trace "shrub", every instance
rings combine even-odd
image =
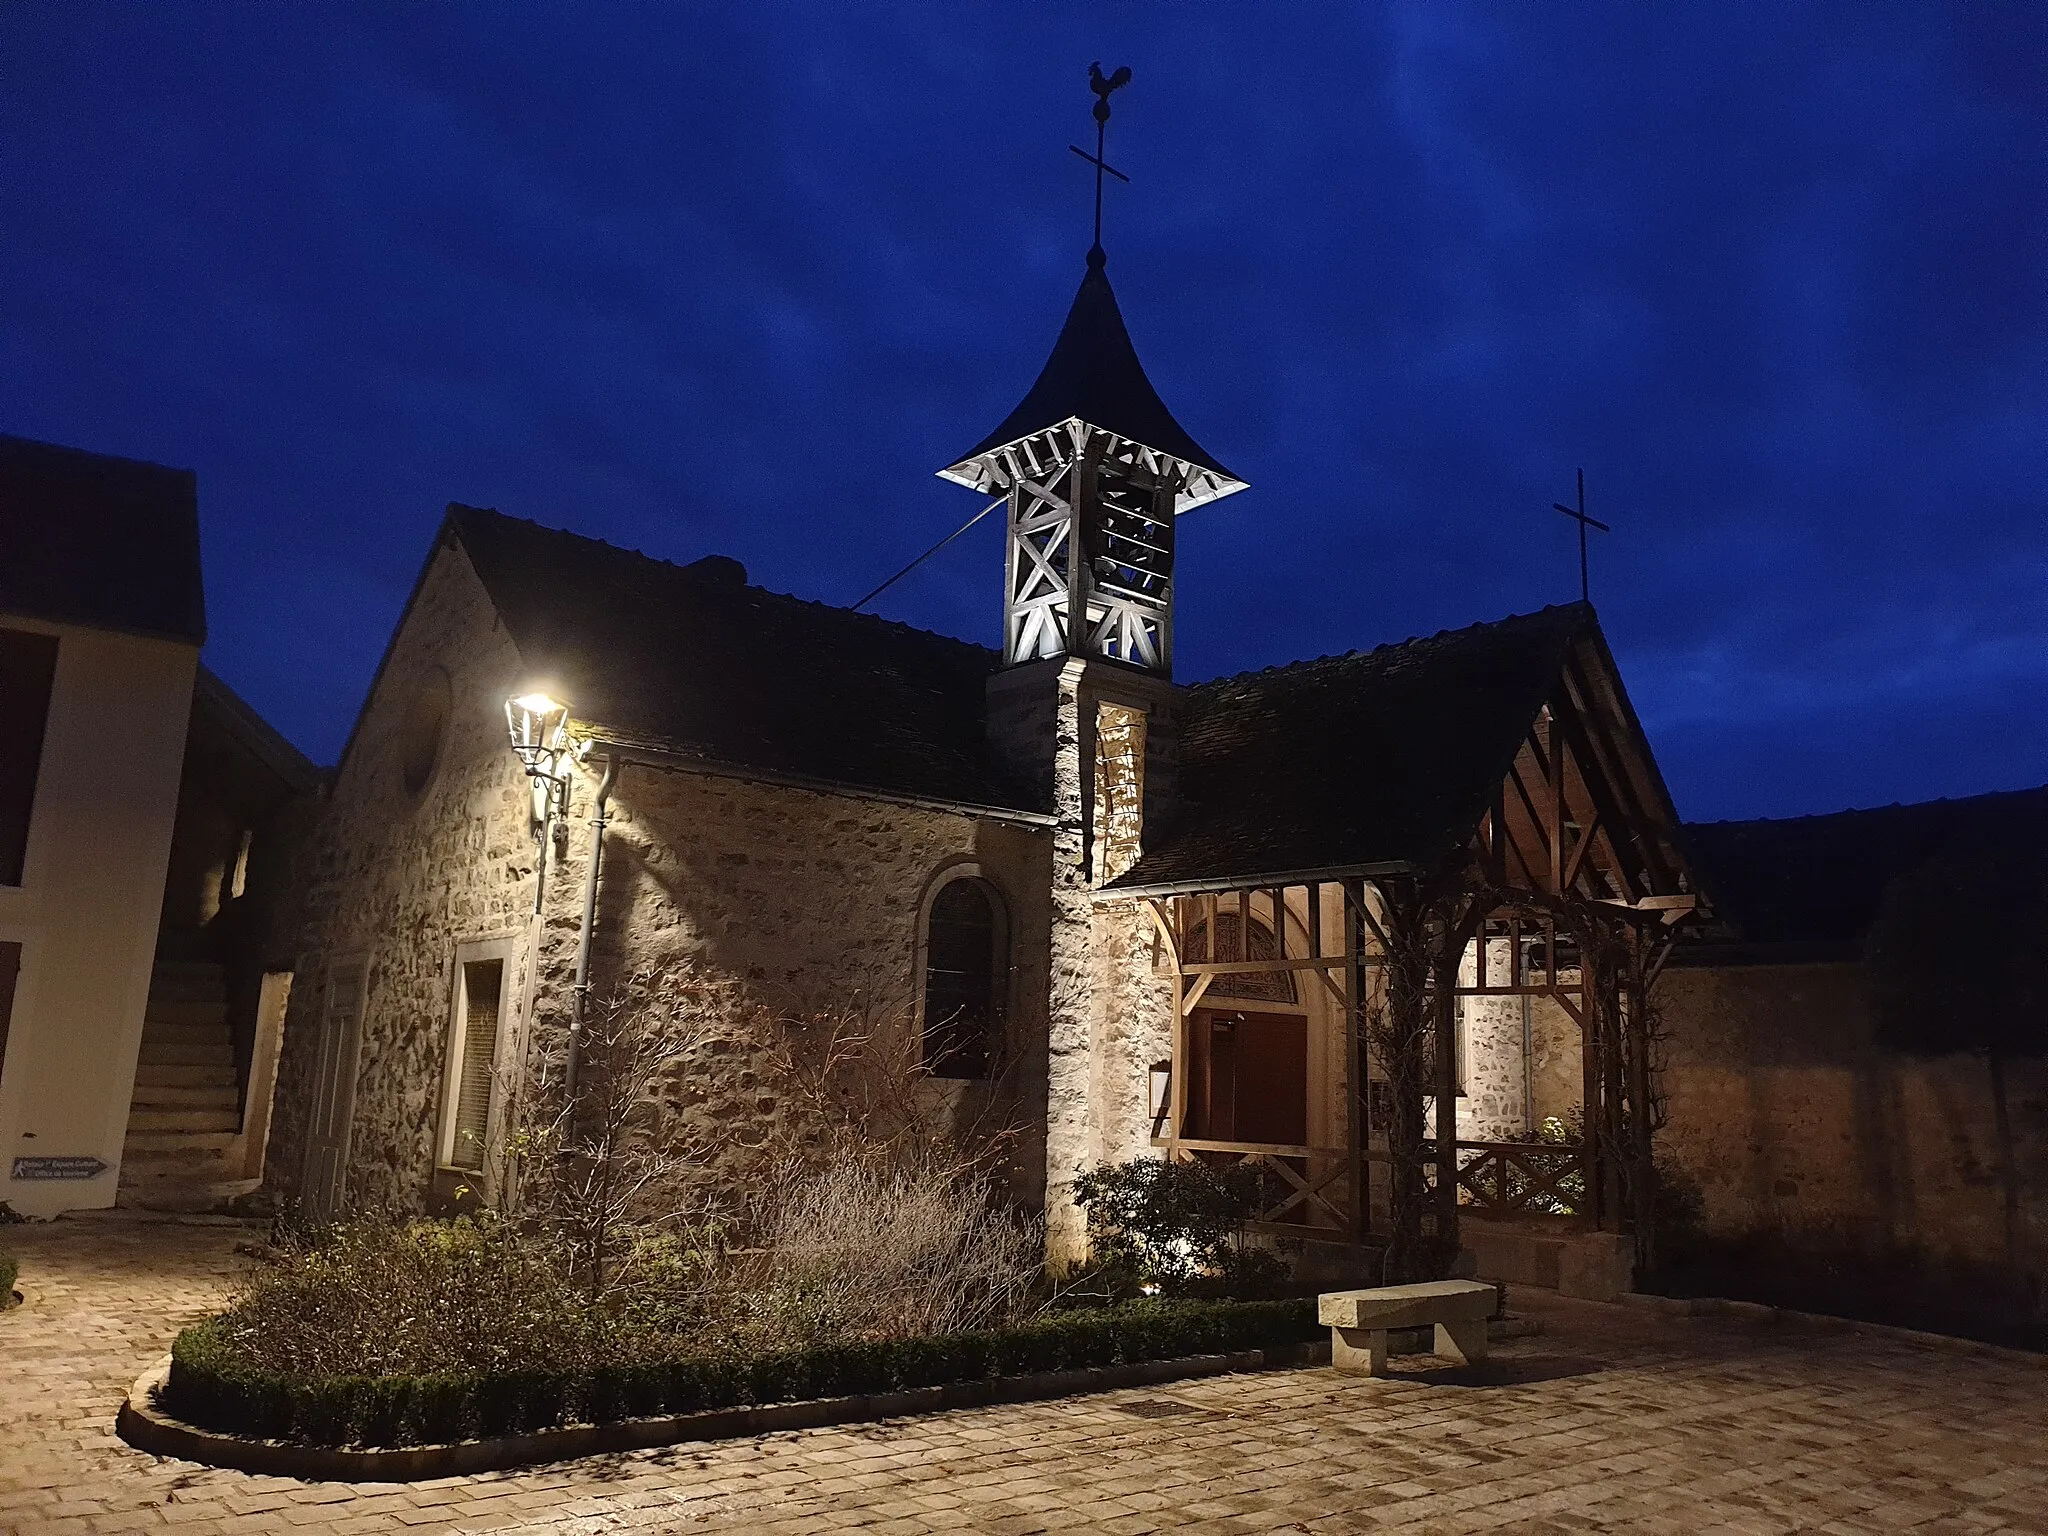
[[[1156,1285],[1166,1294],[1256,1295],[1269,1292],[1287,1276],[1284,1264],[1275,1254],[1244,1245],[1244,1225],[1264,1202],[1270,1175],[1255,1165],[1240,1163],[1221,1168],[1199,1160],[1176,1162],[1141,1157],[1122,1164],[1100,1166],[1076,1180],[1073,1199],[1085,1211],[1092,1255],[1109,1273]]]
[[[18,1274],[18,1262],[12,1255],[0,1254],[0,1306],[6,1305],[10,1299]]]
[[[485,1213],[448,1222],[389,1223],[366,1220],[331,1229],[316,1243],[252,1272],[215,1326],[220,1338],[256,1366],[294,1376],[496,1371],[522,1364],[561,1368],[587,1361],[605,1317],[593,1313],[548,1241]]]
[[[409,1445],[524,1432],[563,1424],[925,1387],[1001,1377],[1290,1345],[1320,1336],[1313,1300],[1272,1302],[1134,1302],[1118,1307],[1043,1317],[1020,1327],[889,1340],[852,1340],[753,1353],[665,1354],[658,1349],[587,1368],[522,1367],[486,1373],[294,1376],[261,1367],[220,1318],[184,1330],[174,1347],[164,1406],[186,1421],[222,1432],[320,1445]]]
[[[786,1342],[803,1343],[826,1336],[896,1339],[1018,1325],[1037,1309],[1034,1293],[1042,1266],[1043,1236],[1040,1223],[998,1206],[985,1180],[968,1170],[946,1166],[903,1167],[877,1160],[847,1162],[814,1172],[791,1168],[770,1187],[761,1222],[768,1252],[754,1300],[760,1323]]]

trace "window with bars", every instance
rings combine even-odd
[[[486,1160],[488,1131],[495,1090],[495,1071],[502,1000],[504,961],[497,959],[472,961],[461,966],[461,985],[449,1066],[453,1081],[453,1109],[444,1152],[444,1166],[472,1172],[482,1172]]]

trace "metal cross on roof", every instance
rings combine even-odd
[[[1133,73],[1128,66],[1120,67],[1105,77],[1098,60],[1090,65],[1090,85],[1097,98],[1092,111],[1098,130],[1098,141],[1096,153],[1092,156],[1078,146],[1069,145],[1072,152],[1095,167],[1094,241],[1091,255],[1100,253],[1103,197],[1103,176],[1105,172],[1129,184],[1130,178],[1106,162],[1104,156],[1106,125],[1110,115],[1109,96],[1130,82]]]
[[[1577,509],[1553,502],[1554,509],[1578,522],[1579,557],[1581,580],[1581,602],[1589,602],[1587,531],[1588,527],[1611,533],[1609,525],[1588,515],[1585,510],[1584,473],[1582,468],[1577,471]]]

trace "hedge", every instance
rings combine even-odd
[[[1057,1313],[1017,1329],[894,1340],[833,1343],[753,1355],[680,1354],[579,1369],[409,1376],[294,1378],[258,1368],[230,1344],[217,1318],[185,1329],[177,1338],[163,1395],[164,1409],[188,1423],[219,1432],[319,1446],[398,1447],[510,1435],[564,1425],[899,1390],[1008,1376],[1291,1345],[1321,1337],[1313,1299],[1258,1302],[1137,1302],[1111,1308]]]

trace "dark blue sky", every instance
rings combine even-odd
[[[1586,465],[1591,510],[1617,526],[1594,550],[1594,597],[1683,815],[1783,815],[2048,781],[2048,10],[2034,3],[1925,5],[987,4],[116,4],[12,2],[0,14],[0,429],[196,469],[205,528],[213,666],[315,758],[333,759],[447,500],[469,500],[679,559],[726,551],[768,587],[848,603],[979,505],[932,473],[981,437],[1030,385],[1080,277],[1087,238],[1087,61],[1135,68],[1112,127],[1109,270],[1152,378],[1186,426],[1254,488],[1183,523],[1178,648],[1185,680],[1424,633],[1575,596],[1572,528],[1548,508]],[[1000,596],[1000,536],[990,520],[879,603],[890,617],[993,642]]]

